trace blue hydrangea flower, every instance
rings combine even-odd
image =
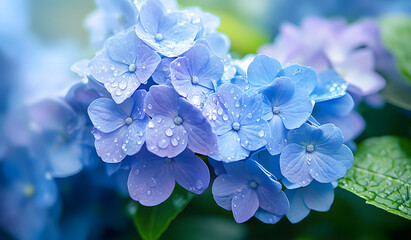
[[[171,194],[175,186],[175,180],[180,185],[189,191],[200,194],[208,187],[210,178],[209,170],[206,164],[189,149],[184,150],[182,153],[172,158],[160,157],[151,153],[144,149],[134,157],[138,160],[137,161],[130,172],[128,180],[128,187],[131,198],[146,206],[154,206],[159,204],[166,200]]]
[[[264,117],[268,122],[270,126],[270,138],[267,143],[266,147],[271,154],[274,155],[281,153],[286,144],[287,131],[293,129],[300,127],[310,117],[313,107],[313,103],[305,90],[295,87],[290,78],[286,77],[277,77],[270,86],[261,88],[260,92],[264,95],[264,107],[269,109],[263,112],[267,112]]]
[[[353,155],[351,151],[347,146],[343,144],[343,136],[341,130],[336,127],[332,124],[327,124],[317,127],[305,123],[300,128],[290,131],[287,138],[288,144],[284,149],[280,157],[280,166],[282,175],[289,181],[293,183],[297,183],[304,187],[308,185],[314,179],[321,183],[329,183],[343,177],[348,169],[352,166],[353,159]]]
[[[198,32],[198,27],[191,23],[190,18],[186,12],[177,11],[167,12],[162,3],[157,0],[148,0],[142,4],[140,11],[140,16],[136,28],[136,32],[139,38],[156,51],[161,54],[168,57],[175,57],[183,53],[192,47],[194,43],[194,40]]]
[[[121,104],[117,105],[113,100],[105,98],[100,98],[92,102],[88,109],[89,116],[95,128],[93,132],[95,139],[95,146],[98,154],[104,162],[113,163],[121,161],[128,155],[134,155],[140,150],[146,139],[145,129],[149,119],[144,112],[144,101],[147,94],[145,90],[137,90],[133,96],[125,101]]]
[[[171,79],[172,84],[178,93],[189,100],[193,104],[197,106],[202,106],[210,93],[214,92],[217,82],[222,76],[224,72],[224,65],[220,58],[212,55],[207,46],[200,44],[196,44],[188,51],[171,63],[170,67]]]
[[[253,87],[257,88],[271,84],[274,80],[278,77],[284,76],[289,78],[295,84],[296,88],[300,88],[304,90],[310,94],[314,89],[316,85],[317,81],[317,77],[315,72],[312,68],[299,65],[291,65],[283,69],[282,68],[280,63],[275,59],[271,57],[264,55],[257,55],[248,67],[247,72],[247,77],[249,84]]]
[[[209,156],[213,159],[226,162],[232,162],[247,158],[250,152],[258,149],[266,145],[269,134],[269,125],[262,117],[262,96],[253,94],[243,93],[240,88],[230,83],[226,83],[219,88],[218,92],[210,95],[205,104],[203,111],[205,115],[209,118],[218,137],[218,151],[214,154]]]
[[[320,183],[316,181],[312,181],[308,186],[300,188],[292,189],[286,189],[285,192],[290,203],[290,208],[286,215],[291,223],[297,223],[304,219],[309,214],[310,210],[325,212],[329,210],[333,202],[334,198],[334,188],[332,183]]]
[[[310,95],[310,98],[317,102],[321,102],[341,97],[346,94],[348,84],[338,73],[333,70],[327,70],[322,72],[317,75],[317,83],[314,90]]]
[[[90,71],[96,80],[104,84],[105,88],[110,92],[113,99],[116,103],[121,103],[126,99],[132,96],[135,91],[141,84],[145,84],[153,73],[162,59],[152,50],[147,46],[143,45],[136,35],[133,29],[131,29],[126,32],[119,33],[108,40],[105,47],[102,52],[92,59],[89,64]]]
[[[180,96],[172,87],[161,85],[151,87],[145,102],[145,109],[147,114],[152,118],[147,126],[147,147],[149,151],[159,156],[172,158],[183,152],[186,147],[199,154],[208,155],[215,153],[217,150],[217,140],[216,136],[213,132],[210,124],[199,109]]]
[[[281,190],[281,184],[277,182],[274,176],[267,171],[259,164],[255,161],[251,159],[228,164],[224,164],[227,172],[217,177],[213,184],[212,191],[214,199],[219,206],[227,210],[231,210],[237,223],[242,223],[255,216],[264,222],[273,223],[281,218],[288,211],[289,205],[286,195]],[[272,215],[277,217],[266,217]]]

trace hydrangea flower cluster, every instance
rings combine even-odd
[[[149,207],[163,202],[171,195],[176,182],[189,191],[200,194],[210,185],[210,174],[207,166],[198,156],[207,156],[217,175],[212,187],[214,198],[220,207],[232,211],[236,222],[244,222],[254,216],[266,223],[274,224],[286,215],[293,222],[298,222],[307,215],[296,213],[304,200],[308,210],[326,211],[332,203],[333,190],[332,183],[343,176],[351,166],[353,159],[352,151],[345,145],[342,131],[333,124],[320,124],[316,118],[322,119],[340,115],[352,110],[353,102],[347,91],[348,83],[334,71],[317,74],[313,68],[295,64],[283,67],[276,59],[266,55],[258,55],[248,60],[233,60],[229,54],[230,42],[224,34],[217,31],[219,18],[198,8],[177,9],[175,1],[144,0],[132,4],[133,11],[121,4],[131,4],[123,0],[112,9],[101,7],[99,11],[106,19],[118,13],[126,19],[121,26],[107,25],[113,35],[106,40],[102,48],[91,61],[78,63],[74,68],[86,81],[72,89],[67,98],[71,104],[79,107],[79,114],[88,114],[98,156],[105,162],[115,166],[114,172],[120,169],[128,169],[128,191],[131,198]],[[322,110],[315,111],[315,105],[323,105]],[[289,190],[283,191],[282,184]]]

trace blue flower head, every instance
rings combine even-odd
[[[160,157],[147,151],[145,148],[135,156],[137,160],[129,174],[128,181],[128,187],[131,198],[146,206],[155,206],[166,200],[172,193],[176,182],[189,191],[200,194],[208,187],[210,178],[209,170],[206,164],[189,149],[184,150],[182,153],[172,158]]]
[[[306,91],[300,88],[296,88],[291,79],[283,76],[275,78],[272,84],[261,88],[260,91],[264,97],[264,106],[267,110],[263,112],[267,112],[264,117],[269,122],[271,136],[266,146],[269,152],[273,155],[280,154],[286,144],[287,131],[293,129],[300,127],[310,116],[313,108],[313,104]]]
[[[135,91],[141,84],[145,84],[154,72],[161,60],[160,56],[157,54],[147,46],[143,44],[137,36],[132,28],[126,32],[122,32],[107,40],[106,45],[102,52],[100,53],[90,61],[89,66],[91,73],[96,80],[104,84],[105,87],[116,103],[121,103],[126,99],[132,96]]]
[[[222,76],[224,72],[224,67],[223,63],[219,57],[213,56],[206,45],[199,43],[195,45],[188,51],[171,63],[170,67],[171,77],[171,83],[179,94],[188,99],[191,104],[198,106],[202,106],[210,93],[214,93],[217,82]]]
[[[147,94],[145,90],[137,90],[133,96],[122,103],[118,105],[113,100],[105,98],[100,98],[92,102],[88,109],[89,116],[95,128],[93,132],[95,139],[95,146],[98,154],[104,162],[113,163],[121,161],[128,155],[134,155],[140,150],[146,139],[146,134],[145,129],[149,119],[144,112],[144,101]]]
[[[226,83],[219,88],[218,92],[209,96],[203,110],[204,114],[209,118],[218,137],[218,151],[214,154],[209,156],[213,159],[226,162],[232,162],[244,159],[248,157],[250,152],[258,149],[266,145],[269,134],[269,125],[262,117],[262,113],[261,108],[263,103],[261,94],[253,94],[243,93],[240,88],[230,83]]]
[[[251,159],[228,164],[224,164],[227,172],[217,177],[213,184],[212,190],[214,198],[218,205],[227,210],[231,210],[236,221],[240,223],[244,222],[254,216],[258,217],[262,222],[273,223],[278,222],[281,218],[288,211],[289,205],[286,195],[281,190],[281,184],[277,182],[274,176],[267,171],[259,164],[255,161]]]
[[[213,132],[210,124],[199,109],[180,96],[172,87],[162,85],[151,87],[145,102],[145,110],[148,116],[152,118],[147,126],[147,147],[149,151],[161,157],[167,157],[171,158],[177,156],[187,148],[199,154],[208,155],[215,153],[217,150],[217,140],[216,136]]]
[[[175,57],[183,53],[189,49],[194,45],[194,40],[198,32],[198,27],[191,23],[190,18],[186,12],[178,11],[167,12],[162,3],[157,0],[148,0],[142,4],[140,11],[140,16],[136,28],[136,32],[139,38],[156,51],[161,54],[168,57]]]
[[[332,124],[327,124],[317,127],[305,123],[300,128],[290,131],[287,138],[288,144],[284,149],[280,157],[280,166],[282,175],[292,183],[297,183],[304,187],[308,185],[314,179],[321,183],[329,183],[343,177],[348,169],[352,166],[353,159],[353,155],[351,151],[347,146],[343,144],[343,136],[341,130],[336,127]]]

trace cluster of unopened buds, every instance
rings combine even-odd
[[[232,59],[230,55],[230,41],[226,35],[217,31],[220,18],[196,8],[178,9],[173,1],[145,0],[132,4],[133,9],[123,21],[129,24],[110,33],[116,32],[104,42],[104,46],[90,62],[78,64],[73,67],[86,81],[73,87],[66,100],[73,106],[85,106],[92,124],[95,149],[103,161],[120,169],[130,169],[128,180],[128,189],[130,197],[146,206],[158,205],[168,199],[177,183],[189,191],[200,194],[210,185],[210,173],[207,165],[199,156],[207,156],[209,165],[213,167],[217,176],[212,185],[212,193],[217,204],[223,208],[232,211],[236,222],[244,222],[254,216],[266,223],[277,223],[285,214],[291,222],[298,222],[307,216],[310,210],[327,211],[333,202],[335,181],[344,176],[353,163],[353,154],[345,144],[342,131],[333,124],[317,121],[315,116],[334,115],[340,112],[351,112],[355,102],[347,92],[348,83],[332,69],[317,73],[313,68],[294,64],[283,66],[274,58],[266,55],[257,55],[250,61]],[[91,124],[85,124],[85,135],[91,131]],[[79,111],[87,120],[86,111]]]

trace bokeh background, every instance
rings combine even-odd
[[[10,60],[1,66],[0,86],[2,93],[0,106],[1,115],[42,98],[56,96],[67,90],[78,78],[70,69],[71,65],[78,60],[93,57],[96,50],[89,43],[89,35],[83,21],[95,7],[93,0],[0,0],[0,46],[2,50],[0,57]],[[161,239],[296,239],[300,240],[319,239],[359,239],[363,240],[394,239],[409,239],[411,235],[411,226],[410,221],[369,205],[353,194],[338,188],[334,202],[330,211],[323,213],[312,211],[306,219],[297,224],[291,224],[285,219],[274,225],[266,225],[253,218],[245,224],[235,224],[230,212],[218,207],[212,198],[210,190],[192,200],[189,205],[169,227]],[[249,53],[254,53],[263,44],[272,42],[278,32],[280,24],[287,21],[297,24],[307,16],[344,17],[351,21],[366,17],[379,17],[384,14],[411,14],[411,1],[407,0],[303,0],[179,0],[182,6],[199,6],[220,16],[222,24],[220,31],[227,33],[232,41],[232,49],[234,56],[241,57]],[[357,140],[385,134],[407,136],[411,133],[410,112],[388,103],[383,108],[375,109],[360,105],[360,110],[367,122],[367,128]],[[94,235],[104,239],[140,239],[130,220],[115,223],[116,227],[112,228],[110,224],[91,225],[92,220],[85,218],[79,224],[87,228],[99,227],[102,233]],[[68,186],[62,191],[74,191],[77,196],[63,203],[63,212],[70,207],[75,208],[90,200],[83,190],[72,188],[78,183],[84,181],[84,172],[66,179],[57,180],[61,186]],[[128,199],[115,203],[120,207],[108,210],[101,205],[83,206],[78,212],[90,210],[97,213],[109,223],[116,220],[112,216],[127,210]],[[100,199],[110,199],[110,191],[99,194]],[[16,74],[20,76],[21,81],[12,81]],[[0,239],[11,238],[2,232]],[[70,226],[65,231],[70,233]],[[79,228],[73,223],[73,228]]]

